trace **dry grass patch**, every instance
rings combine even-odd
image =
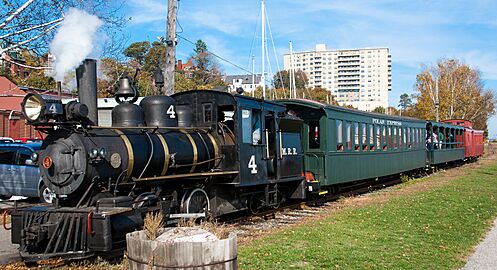
[[[150,240],[155,240],[158,236],[158,230],[164,226],[164,220],[163,215],[160,211],[156,213],[150,212],[148,213],[147,213],[145,218],[144,221],[144,229],[145,233]]]
[[[229,235],[232,230],[233,232],[233,228],[223,223],[219,223],[216,219],[211,218],[209,219],[200,221],[199,225],[196,219],[180,219],[177,225],[179,227],[199,227],[199,228],[211,233],[216,236],[219,240],[228,238]]]

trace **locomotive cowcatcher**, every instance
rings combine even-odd
[[[40,151],[31,157],[39,166],[44,183],[57,195],[53,205],[16,209],[12,214],[12,242],[20,245],[21,256],[28,262],[55,257],[78,259],[106,253],[125,246],[125,234],[142,227],[145,214],[150,211],[162,211],[167,219],[217,216],[243,210],[254,213],[266,208],[276,208],[286,199],[304,199],[310,195],[309,190],[319,194],[319,187],[309,188],[310,183],[302,176],[301,119],[287,113],[284,105],[262,100],[216,91],[189,91],[167,96],[163,95],[147,96],[137,105],[138,94],[129,76],[123,75],[119,81],[115,99],[120,104],[112,110],[112,127],[98,127],[98,114],[96,106],[96,64],[94,60],[85,60],[77,70],[79,100],[64,104],[58,100],[48,100],[37,94],[27,95],[22,105],[24,114],[30,123],[48,134]],[[156,81],[158,88],[164,84],[159,76]]]

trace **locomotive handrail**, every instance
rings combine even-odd
[[[91,212],[88,212],[87,217],[87,229],[88,235],[92,235],[92,237],[95,233],[96,232],[92,230],[91,221],[91,220],[93,216],[93,211],[89,211]]]
[[[269,159],[270,158],[269,153],[269,133],[268,129],[265,129],[265,133],[266,147],[266,159]]]
[[[135,178],[132,180],[136,182],[149,181],[153,181],[166,180],[182,178],[191,177],[205,177],[223,175],[228,175],[237,174],[240,172],[236,171],[227,171],[223,172],[209,172],[195,173],[191,173],[176,175],[170,175],[155,177],[151,177],[137,179]]]
[[[11,230],[11,228],[8,228],[7,225],[7,216],[10,211],[7,208],[5,211],[4,209],[3,216],[3,228],[6,230]]]

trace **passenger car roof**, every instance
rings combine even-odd
[[[374,117],[389,119],[424,123],[427,121],[425,120],[410,117],[398,116],[383,114],[372,112],[368,112],[355,109],[347,108],[339,106],[327,104],[312,100],[304,99],[296,98],[298,99],[284,99],[276,101],[288,105],[297,105],[310,108],[317,109],[322,109],[325,113],[328,118],[333,118],[331,111],[339,111],[347,113],[352,113],[357,115],[368,116],[376,116]]]

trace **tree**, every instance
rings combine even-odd
[[[399,107],[401,112],[403,113],[404,112],[410,107],[413,105],[412,99],[411,96],[406,93],[405,93],[400,96],[400,99],[398,107]]]
[[[276,88],[284,88],[289,89],[290,81],[290,72],[287,70],[281,70],[276,73],[273,77],[273,87]],[[301,70],[297,70],[296,72],[295,70],[295,81],[296,89],[305,89],[308,83],[308,79],[305,73]]]
[[[145,55],[143,63],[143,70],[151,74],[153,74],[153,73],[158,66],[160,66],[160,61],[164,61],[165,59],[166,53],[166,49],[165,45],[161,42],[157,41],[153,42],[150,48]]]
[[[222,81],[221,72],[216,62],[213,60],[211,55],[208,51],[207,46],[205,42],[201,40],[197,40],[196,45],[195,43],[194,53],[191,58],[194,65],[193,73],[193,80],[195,84],[197,89],[211,89],[217,86],[222,86],[226,84]]]
[[[388,115],[398,115],[396,116],[400,115],[400,111],[395,108],[396,107],[389,106],[386,111]]]
[[[46,70],[40,69],[34,69],[27,73],[27,77],[23,78],[21,83],[28,86],[43,89],[56,89],[56,81],[51,77],[46,75]],[[24,60],[26,65],[35,67],[46,66],[48,62],[48,56],[49,55],[45,54],[40,57],[36,55],[31,54],[29,50],[23,50],[21,55]]]
[[[125,56],[131,58],[136,61],[139,65],[143,65],[146,57],[151,47],[150,43],[147,41],[143,41],[141,42],[135,42],[128,46],[123,52]]]
[[[121,52],[124,39],[121,31],[126,21],[125,16],[120,10],[123,6],[122,1],[108,0],[95,0],[91,1],[71,0],[5,0],[0,2],[0,34],[2,45],[6,51],[16,49],[27,49],[34,52],[40,56],[47,52],[49,43],[53,38],[56,29],[63,19],[66,12],[71,8],[76,8],[97,16],[105,23],[102,29],[105,33],[108,39],[103,46],[102,51],[102,55],[116,55]]]
[[[495,96],[491,90],[485,89],[484,84],[479,71],[455,59],[449,59],[447,60],[441,60],[434,66],[425,68],[421,73],[417,75],[416,88],[418,93],[415,108],[417,117],[424,119],[435,120],[435,105],[437,101],[437,93],[438,91],[439,111],[439,120],[454,119],[463,119],[472,121],[476,129],[485,129],[487,121],[491,116],[495,114]]]
[[[386,109],[384,107],[378,106],[380,107],[376,107],[373,111],[373,112],[378,113],[384,114],[386,113]]]
[[[185,91],[197,89],[197,86],[196,86],[194,81],[185,74],[182,72],[175,71],[175,91],[176,93]]]
[[[123,64],[118,62],[115,58],[102,58],[98,67],[100,72],[103,76],[99,76],[97,83],[98,95],[100,97],[112,97],[117,89],[118,85],[118,81],[121,75],[125,72],[132,75],[133,69],[130,68]]]

